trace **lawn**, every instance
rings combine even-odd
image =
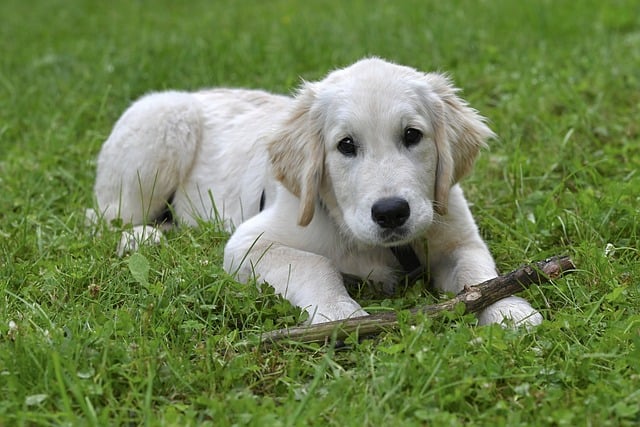
[[[0,4],[0,425],[168,425],[337,426],[488,425],[612,426],[640,424],[640,4],[636,0],[480,1],[251,1],[3,0]],[[464,187],[482,232],[503,271],[556,254],[569,254],[580,270],[565,278],[524,293],[543,314],[545,323],[531,331],[476,326],[473,316],[451,315],[441,319],[409,318],[402,310],[431,300],[419,284],[400,299],[364,299],[371,311],[399,310],[400,326],[373,339],[347,341],[348,346],[284,345],[267,349],[251,344],[260,333],[299,323],[302,313],[269,291],[233,281],[221,268],[222,249],[228,236],[213,224],[171,232],[164,247],[143,247],[137,255],[118,258],[115,253],[119,232],[102,228],[99,235],[84,226],[84,208],[91,206],[96,154],[116,119],[132,100],[153,90],[239,85],[289,94],[302,78],[312,80],[367,55],[376,55],[427,71],[447,71],[470,103],[489,119],[499,138],[483,153]]]

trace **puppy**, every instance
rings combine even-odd
[[[391,291],[409,266],[426,269],[435,289],[457,293],[464,287],[496,276],[495,262],[479,234],[458,181],[469,172],[480,149],[494,135],[480,115],[460,98],[448,78],[438,74],[421,72],[373,57],[331,73],[319,82],[304,83],[293,98],[255,90],[213,89],[191,93],[177,92],[153,93],[135,102],[118,121],[99,154],[95,190],[97,209],[89,211],[89,219],[120,220],[134,225],[132,231],[124,233],[118,249],[120,256],[143,242],[160,242],[162,232],[157,224],[170,211],[174,222],[194,226],[200,220],[220,221],[232,234],[224,250],[224,269],[244,282],[253,278],[269,284],[293,304],[308,311],[311,324],[367,314],[347,292],[342,275],[357,276],[379,284]],[[509,320],[516,324],[536,325],[542,321],[540,314],[521,298],[509,296],[479,313],[480,324]]]

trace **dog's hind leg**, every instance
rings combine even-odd
[[[97,206],[94,215],[109,222],[120,219],[123,223],[134,225],[134,229],[124,235],[118,250],[119,254],[136,249],[140,241],[160,242],[161,232],[151,225],[166,214],[170,199],[190,172],[197,152],[202,131],[202,114],[197,101],[189,93],[165,92],[146,96],[134,103],[117,122],[111,134],[103,146],[98,159],[96,183],[94,188]]]

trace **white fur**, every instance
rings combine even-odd
[[[166,208],[168,199],[177,222],[194,226],[199,219],[221,221],[233,234],[225,247],[224,268],[244,282],[254,277],[269,284],[292,303],[308,311],[314,323],[367,314],[348,294],[343,284],[341,273],[352,274],[389,285],[398,280],[399,265],[388,247],[410,243],[430,273],[436,288],[452,292],[496,276],[495,264],[479,233],[457,181],[469,172],[480,148],[494,135],[481,117],[461,99],[446,77],[438,74],[425,74],[372,57],[333,72],[320,82],[304,83],[294,98],[257,91],[237,89],[214,89],[191,93],[175,92],[153,93],[135,102],[116,123],[99,156],[95,191],[98,215],[108,221],[118,218],[137,226],[123,235],[118,254],[136,249],[140,242],[159,243],[163,234],[152,223]],[[512,297],[494,304],[479,315],[480,323],[501,322],[505,316],[517,324],[539,324],[542,318],[524,299]],[[382,227],[372,216],[372,205],[385,198],[402,199],[410,208],[406,222],[395,227]],[[410,127],[423,133],[422,139],[414,145],[403,144],[404,131]],[[338,149],[339,141],[348,137],[356,144],[356,154],[349,157]],[[265,210],[258,210],[263,189],[266,196]]]

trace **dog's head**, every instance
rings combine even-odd
[[[413,240],[430,226],[435,214],[447,215],[449,189],[470,171],[479,150],[493,134],[481,116],[457,95],[457,91],[446,76],[432,73],[424,74],[410,68],[373,58],[361,60],[349,67],[332,72],[322,81],[303,84],[296,97],[291,115],[277,132],[270,146],[270,156],[276,176],[286,188],[300,198],[299,225],[306,226],[312,220],[317,202],[321,201],[345,234],[362,243],[392,246]]]

